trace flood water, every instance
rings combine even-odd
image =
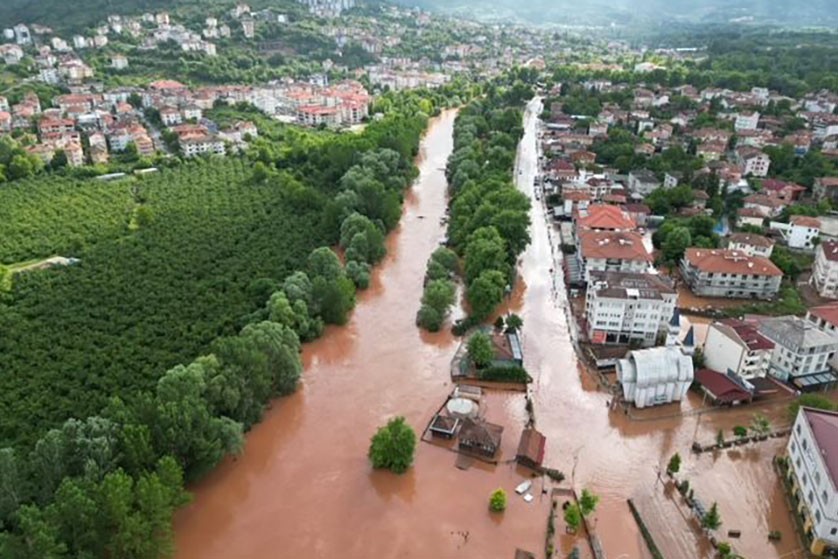
[[[248,436],[243,456],[226,461],[194,488],[194,502],[177,514],[176,523],[177,559],[392,558],[512,558],[517,546],[543,557],[549,499],[540,495],[529,505],[511,493],[525,474],[510,464],[526,414],[521,393],[493,393],[488,400],[488,419],[505,425],[500,465],[477,465],[465,472],[454,467],[456,455],[434,445],[418,443],[415,465],[403,477],[370,469],[366,454],[372,433],[393,415],[404,415],[419,434],[451,390],[448,367],[458,343],[448,332],[433,335],[420,332],[415,325],[426,261],[445,234],[440,221],[446,207],[444,167],[452,148],[453,111],[434,120],[421,146],[419,179],[407,195],[401,227],[388,238],[389,253],[346,327],[332,328],[321,339],[304,347],[305,374],[299,391],[278,401]],[[710,550],[687,520],[684,507],[657,483],[657,468],[678,450],[684,458],[684,469],[703,501],[718,501],[725,528],[741,529],[744,537],[734,545],[746,557],[772,559],[797,548],[769,459],[781,449],[781,440],[722,454],[693,457],[688,450],[693,438],[713,440],[717,431],[748,422],[755,409],[713,414],[677,416],[679,409],[672,407],[651,418],[631,419],[606,407],[610,398],[577,363],[565,310],[566,300],[558,267],[557,237],[538,203],[533,203],[533,241],[521,261],[521,280],[507,305],[522,316],[525,364],[533,378],[537,426],[548,438],[546,465],[562,470],[577,491],[587,486],[603,498],[591,522],[610,559],[645,559],[650,556],[626,505],[626,497],[634,498],[667,559],[710,557]],[[536,172],[535,118],[539,108],[534,102],[528,111],[526,133],[519,155],[519,185],[528,191]],[[503,515],[488,513],[488,495],[499,486],[510,492],[509,508]],[[781,529],[784,539],[776,547],[765,540],[768,529]],[[781,422],[782,409],[764,408],[764,412]],[[565,553],[578,540],[561,538]]]

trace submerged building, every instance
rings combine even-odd
[[[626,358],[618,361],[617,368],[617,378],[621,385],[624,399],[639,408],[681,401],[685,396],[694,378],[693,360],[677,346],[669,346],[630,351]]]

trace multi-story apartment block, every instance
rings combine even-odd
[[[653,260],[645,246],[641,234],[633,232],[592,231],[579,231],[577,235],[577,254],[585,281],[590,281],[590,273],[594,271],[609,271],[643,273],[647,272]]]
[[[597,344],[636,344],[646,347],[654,345],[659,336],[664,335],[675,311],[677,293],[673,286],[658,275],[630,273],[593,271],[586,295],[586,324],[590,342]]]
[[[745,379],[764,377],[768,375],[775,344],[759,333],[755,326],[736,319],[727,319],[712,323],[708,330],[704,348],[705,363],[708,368],[721,373],[733,372]]]
[[[838,349],[838,336],[824,332],[811,322],[795,316],[765,318],[760,322],[759,332],[776,344],[772,356],[770,373],[778,379],[788,382],[801,390],[813,390],[834,384],[836,380],[829,363]]]
[[[749,255],[736,250],[718,249],[688,248],[681,263],[681,272],[684,279],[696,295],[711,297],[772,299],[779,290],[783,275],[782,271],[767,258]]]

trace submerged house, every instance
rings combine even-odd
[[[523,357],[521,341],[517,330],[511,330],[504,333],[492,333],[491,338],[495,355],[492,363],[492,367],[523,367]]]
[[[519,443],[516,455],[516,461],[521,464],[533,468],[541,467],[544,457],[546,442],[546,438],[543,434],[532,428],[526,428],[522,433]]]
[[[630,351],[626,358],[618,361],[617,368],[617,377],[623,389],[623,398],[639,408],[675,402],[679,402],[686,394],[694,378],[693,360],[677,346],[669,346]]]
[[[493,424],[480,420],[476,420],[469,418],[465,418],[460,428],[458,445],[460,449],[487,458],[493,458],[500,447],[503,429],[502,426]]]

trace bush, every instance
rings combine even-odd
[[[442,315],[435,309],[426,305],[422,305],[417,315],[417,325],[430,332],[438,332],[441,328],[443,321]]]
[[[477,369],[482,369],[488,367],[491,363],[495,355],[490,336],[484,333],[478,332],[471,337],[468,342],[468,357]]]
[[[737,438],[742,439],[746,437],[748,432],[747,428],[746,428],[742,426],[735,426],[733,429],[733,433]]]
[[[386,426],[381,427],[372,438],[368,455],[374,468],[385,468],[399,474],[405,473],[413,461],[416,443],[416,436],[414,431],[406,422],[404,417],[396,417],[388,422]]]
[[[491,494],[489,503],[489,507],[492,512],[503,512],[507,507],[507,494],[503,489],[499,488]]]
[[[667,474],[672,475],[678,473],[680,470],[681,462],[681,458],[679,454],[675,453],[671,458],[667,466]]]
[[[480,380],[499,382],[522,383],[528,384],[533,381],[525,369],[520,367],[490,367],[478,370],[478,376]]]

